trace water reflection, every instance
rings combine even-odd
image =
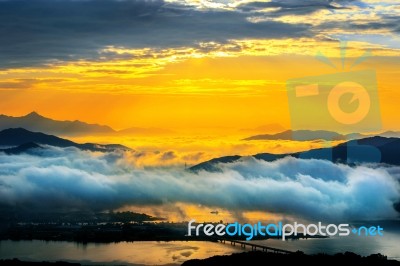
[[[231,246],[228,241],[227,244],[209,242],[193,241],[185,242],[181,241],[169,242],[126,242],[103,244],[98,243],[82,244],[71,242],[50,242],[36,240],[32,241],[0,241],[0,259],[11,258],[18,258],[24,260],[33,260],[40,261],[44,260],[53,261],[59,260],[81,262],[88,264],[101,262],[101,264],[162,265],[179,265],[187,260],[196,258],[200,259],[210,257],[216,255],[224,255],[244,251],[238,246]],[[394,233],[386,232],[383,237],[371,237],[359,236],[337,237],[326,239],[316,239],[284,241],[274,239],[255,241],[254,242],[262,245],[294,251],[301,250],[307,254],[324,253],[332,254],[340,252],[351,251],[363,255],[367,255],[379,253],[386,255],[390,258],[400,260],[400,249],[397,247],[400,242],[400,233]]]
[[[35,260],[40,261],[44,260],[53,261],[60,260],[85,262],[85,264],[92,262],[97,262],[113,264],[152,265],[163,265],[167,264],[174,265],[179,265],[187,260],[196,258],[200,259],[210,257],[216,255],[224,255],[242,251],[240,248],[211,242],[192,241],[186,242],[124,242],[105,244],[94,243],[86,244],[79,244],[71,242],[50,242],[36,240],[30,241],[8,241],[0,241],[0,259],[17,257],[22,260]]]

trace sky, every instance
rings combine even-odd
[[[276,122],[286,128],[291,128],[291,116],[286,85],[289,79],[371,69],[376,72],[382,130],[399,129],[400,118],[396,114],[400,95],[396,88],[400,78],[400,42],[399,34],[400,6],[397,1],[355,0],[319,0],[223,1],[171,0],[167,1],[117,0],[1,0],[0,5],[0,114],[19,116],[35,110],[44,116],[62,120],[78,120],[108,125],[116,129],[132,127],[155,127],[190,132],[205,131],[215,133],[224,130],[252,128]],[[340,41],[347,41],[345,54],[341,54]],[[323,54],[332,64],[327,64],[316,54]],[[352,67],[359,57],[367,59]],[[341,56],[346,57],[343,66]]]

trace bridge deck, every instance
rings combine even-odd
[[[261,250],[265,252],[270,252],[286,254],[292,254],[296,252],[281,249],[265,246],[252,243],[243,241],[218,238],[219,239],[215,239],[221,243],[230,242],[231,245],[236,246],[234,245],[239,244],[242,246],[240,247],[246,248],[246,246],[250,246],[252,250],[257,250],[257,249]]]

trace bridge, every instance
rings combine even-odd
[[[226,239],[220,238],[216,238],[216,241],[219,242],[223,243],[230,242],[230,243],[232,246],[236,246],[236,244],[241,245],[239,246],[245,249],[246,249],[247,246],[251,247],[251,250],[255,251],[256,250],[260,250],[264,252],[276,253],[285,254],[292,254],[296,252],[281,249],[275,248],[270,247],[256,244],[248,242],[243,241]]]

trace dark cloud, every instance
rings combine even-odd
[[[328,10],[347,9],[346,5],[354,1],[348,0],[341,1],[323,0],[310,0],[306,1],[296,0],[273,0],[269,2],[258,2],[256,1],[243,4],[238,7],[239,9],[245,12],[253,12],[258,13],[263,11],[263,9],[269,8],[273,8],[274,10],[265,11],[268,17],[277,17],[285,15],[310,15],[315,12],[319,10]]]
[[[373,4],[369,4],[359,0],[311,0],[307,1],[299,0],[273,0],[269,2],[260,2],[256,1],[243,4],[238,7],[238,9],[246,13],[266,19],[267,18],[278,18],[282,16],[289,15],[295,16],[302,15],[300,16],[308,15],[311,17],[317,11],[324,10],[328,10],[334,13],[339,10],[346,9],[348,13],[354,12],[358,14],[361,12],[374,12],[381,17],[380,21],[355,20],[341,21],[333,21],[323,22],[318,25],[309,25],[309,30],[315,34],[322,32],[325,34],[331,32],[333,36],[338,29],[352,33],[360,33],[367,32],[371,30],[383,30],[390,32],[398,33],[400,28],[399,23],[399,16],[395,16],[392,14],[386,14],[387,11],[377,10],[375,12]]]
[[[334,23],[323,22],[318,26],[318,30],[327,32],[331,31],[334,32],[338,29],[342,30],[345,34],[349,34],[352,38],[352,39],[358,40],[355,36],[351,36],[352,35],[363,34],[363,32],[375,31],[391,32],[396,34],[400,32],[400,17],[396,16],[383,14],[379,14],[380,18],[381,17],[379,21],[374,20],[374,21],[363,20],[355,21],[338,21]],[[386,40],[387,42],[385,46],[391,46],[387,35],[384,39],[382,36],[381,40]],[[365,38],[368,39],[368,34],[365,34]],[[380,35],[377,32],[375,35]],[[370,33],[373,35],[375,33]]]
[[[352,22],[349,23],[343,22],[340,24],[341,28],[346,29],[352,30],[356,32],[362,30],[360,31],[367,30],[379,30],[398,31],[399,28],[400,30],[399,22],[400,24],[400,19],[398,16],[397,18],[382,16],[382,20],[380,21],[375,21],[371,22],[363,21],[362,23]],[[325,24],[326,28],[330,28],[328,27],[330,26]]]
[[[132,48],[140,48],[149,47],[158,49],[188,46],[194,46],[204,52],[217,48],[216,45],[227,43],[232,39],[241,39],[252,38],[257,39],[311,37],[331,29],[364,30],[384,28],[394,32],[399,32],[398,17],[383,16],[382,21],[358,24],[354,22],[332,22],[314,26],[305,22],[301,24],[291,24],[271,20],[284,15],[310,15],[319,10],[329,10],[333,12],[339,9],[350,8],[370,8],[364,2],[353,0],[308,0],[273,0],[269,2],[253,2],[242,4],[235,10],[210,9],[202,10],[193,7],[170,3],[159,0],[150,1],[144,0],[88,0],[84,1],[62,0],[6,0],[0,2],[0,68],[21,67],[54,62],[84,59],[96,60],[136,58],[131,53],[120,54],[110,51],[99,51],[110,46]],[[265,18],[255,23],[248,19],[253,16]],[[216,44],[199,46],[198,43],[212,41]],[[150,58],[154,55],[150,52],[138,56]],[[231,49],[241,49],[230,45]],[[276,8],[267,10],[264,8]]]
[[[109,154],[94,154],[71,148],[49,148],[22,155],[10,155],[0,154],[0,208],[36,208],[52,210],[75,209],[109,210],[128,205],[136,206],[149,205],[163,207],[182,202],[211,207],[223,208],[233,213],[240,213],[246,211],[257,211],[277,213],[310,219],[325,220],[343,220],[396,218],[398,214],[392,205],[400,199],[399,172],[399,167],[378,166],[363,166],[351,167],[320,160],[307,160],[287,158],[273,162],[258,161],[252,158],[246,158],[234,163],[222,165],[222,173],[201,172],[197,174],[186,171],[181,167],[142,169],[134,167],[125,159],[123,151]]]
[[[271,21],[254,24],[248,21],[244,12],[215,10],[202,11],[186,6],[181,6],[177,4],[168,4],[160,0],[151,1],[131,0],[122,1],[104,0],[73,1],[69,0],[12,0],[0,2],[0,63],[3,68],[14,66],[25,66],[44,63],[88,58],[93,59],[99,58],[99,50],[107,46],[119,46],[131,48],[189,46],[199,42],[210,41],[225,42],[230,39],[255,38],[278,38],[308,36],[311,34],[305,25],[294,25]]]
[[[342,9],[346,7],[332,5],[333,1],[327,0],[310,0],[306,1],[302,0],[275,0],[268,2],[251,2],[240,5],[239,9],[247,12],[256,11],[256,12],[266,8],[276,8],[276,10],[268,13],[272,16],[287,14],[297,15],[301,15],[310,14],[318,10],[325,9]]]

